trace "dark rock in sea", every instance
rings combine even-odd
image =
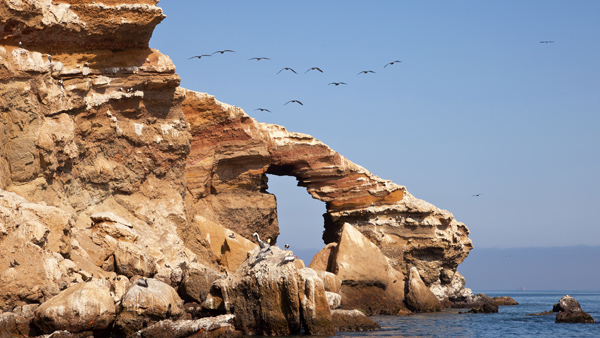
[[[479,294],[469,297],[463,302],[455,302],[452,306],[452,308],[471,308],[470,313],[494,313],[498,312],[498,307],[489,296],[483,293],[479,293]]]
[[[553,312],[557,312],[555,323],[594,323],[595,321],[592,316],[582,310],[580,305],[571,295],[566,295],[561,298],[558,303],[553,305]]]
[[[358,310],[332,310],[332,319],[336,332],[344,332],[367,331],[373,331],[381,329],[380,325],[368,317],[362,312]]]
[[[571,296],[569,295],[565,295],[560,299],[558,303],[553,305],[553,307],[552,311],[555,312],[577,312],[582,311],[580,304]]]
[[[499,306],[507,306],[518,305],[518,302],[517,302],[512,298],[508,296],[501,296],[497,297],[492,297],[492,302]]]
[[[558,323],[594,323],[595,321],[592,316],[587,313],[583,311],[579,311],[575,312],[561,312],[557,313],[555,322]]]

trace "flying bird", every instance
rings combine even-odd
[[[342,82],[331,82],[333,83],[329,83],[328,85],[332,85],[332,84],[336,86],[343,85],[347,85],[346,83]]]
[[[316,70],[322,73],[324,72],[319,68],[317,67],[313,67],[309,69],[304,73],[306,73],[312,70]]]
[[[284,247],[287,251],[288,250],[290,246],[288,245],[290,244],[285,244]]]
[[[388,66],[389,65],[394,65],[395,63],[399,63],[403,61],[395,60],[397,61],[393,61],[388,63],[384,66],[384,68]]]
[[[540,43],[552,43],[555,41],[540,41]]]
[[[291,102],[293,103],[297,103],[301,105],[303,105],[303,103],[297,100],[291,100],[287,102],[283,105],[286,105]]]
[[[15,266],[19,266],[20,265],[16,260],[16,258],[13,262],[14,267]]]
[[[221,51],[216,51],[211,54],[218,54],[216,53],[224,54],[226,52],[230,52],[235,53],[235,51],[231,50],[219,50]]]
[[[263,108],[258,108],[254,110],[262,111],[271,112],[270,110]]]
[[[375,73],[375,72],[371,70],[366,70],[368,71],[362,71],[357,74],[357,75],[371,73]]]
[[[253,58],[248,59],[251,60],[258,60],[256,61],[265,60],[271,60],[270,58],[264,57],[255,57]]]
[[[200,59],[203,57],[208,57],[212,55],[206,54],[202,54],[204,55],[199,55],[190,57],[189,59],[197,58]]]
[[[483,194],[475,194],[471,196],[475,197],[478,197],[482,195]]]
[[[296,74],[297,74],[296,71],[295,72],[292,68],[286,67],[282,69],[276,74],[278,74],[284,70],[289,70]]]

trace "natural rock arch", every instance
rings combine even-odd
[[[467,227],[454,219],[453,215],[413,196],[402,186],[375,176],[364,168],[348,160],[324,144],[309,135],[287,131],[284,127],[258,122],[247,115],[239,108],[218,102],[210,95],[188,91],[182,106],[192,134],[191,150],[186,169],[188,215],[198,214],[249,238],[255,230],[264,238],[276,239],[279,233],[275,197],[267,192],[266,174],[289,175],[297,178],[299,186],[305,187],[311,196],[326,203],[325,228],[324,241],[328,243],[339,241],[341,227],[348,222],[381,249],[395,269],[407,275],[410,267],[415,266],[428,286],[434,283],[450,284],[460,263],[466,258],[472,246]]]

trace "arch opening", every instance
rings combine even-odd
[[[277,245],[283,248],[284,244],[289,244],[291,249],[298,258],[302,259],[308,267],[314,255],[325,246],[322,236],[324,231],[324,221],[323,216],[326,212],[325,203],[313,198],[307,193],[306,189],[298,186],[296,178],[292,176],[281,176],[268,174],[268,185],[267,192],[275,195],[277,203],[277,215],[280,233],[277,239]]]

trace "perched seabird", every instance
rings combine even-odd
[[[211,54],[218,54],[216,53],[224,54],[225,52],[229,52],[234,53],[236,52],[232,50],[218,50],[220,51],[216,51]]]
[[[390,62],[385,65],[384,64],[384,68],[388,66],[389,65],[394,65],[395,63],[399,63],[403,61],[395,60],[397,61],[394,61]]]
[[[148,287],[148,283],[146,278],[139,278],[138,280],[137,278],[136,284],[142,287],[143,287],[147,288]]]
[[[203,57],[207,57],[212,55],[206,54],[203,55],[199,55],[190,57],[189,59],[197,58],[200,59]]]
[[[75,277],[72,281],[72,283],[79,283],[79,282]]]
[[[370,70],[365,70],[367,71],[362,71],[357,74],[357,75],[371,73],[375,73],[374,71]]]
[[[286,264],[292,262],[296,260],[297,256],[293,255],[288,255],[284,257],[282,261],[282,264]]]
[[[304,73],[306,73],[312,70],[316,70],[322,73],[324,72],[319,68],[317,67],[313,67],[309,69]]]
[[[23,46],[22,42],[20,40],[18,44],[21,49]]]
[[[329,83],[328,85],[332,85],[332,84],[336,86],[343,85],[347,85],[346,83],[342,82],[331,82],[333,83]]]
[[[258,108],[254,110],[262,111],[271,112],[270,110],[263,108]]]
[[[235,239],[235,234],[233,233],[231,233],[228,237],[232,239]]]
[[[52,63],[52,56],[49,54],[47,57],[50,63]]]
[[[84,67],[88,67],[89,65],[89,63],[88,62],[84,62]]]
[[[257,240],[261,249],[261,251],[265,251],[270,247],[269,243],[266,242],[261,240],[258,234],[259,233],[254,232],[253,235]]]
[[[170,318],[172,314],[172,305],[173,304],[169,303],[168,308],[166,314],[166,318]]]
[[[278,74],[284,70],[289,70],[296,74],[297,74],[296,71],[295,72],[292,68],[286,67],[282,68],[277,74]]]
[[[289,103],[297,103],[301,105],[303,105],[303,103],[297,100],[291,100],[287,102],[283,105],[287,105]]]
[[[258,60],[256,61],[265,60],[271,60],[270,58],[264,57],[255,57],[253,58],[248,59],[251,60]]]

